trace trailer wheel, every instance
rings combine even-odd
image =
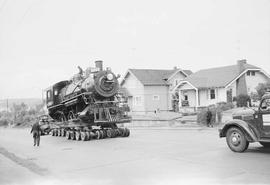
[[[57,135],[59,136],[63,136],[60,134],[62,134],[61,129],[58,129],[57,131]]]
[[[119,137],[121,134],[121,132],[119,128],[115,129],[116,133],[116,137]]]
[[[71,140],[75,140],[76,139],[75,134],[75,132],[74,131],[70,131],[70,138]]]
[[[69,141],[71,139],[70,135],[71,137],[70,132],[70,131],[66,131],[66,137]]]
[[[87,138],[86,133],[87,132],[81,132],[81,139],[82,141],[86,141],[87,140],[86,136]]]
[[[226,134],[226,138],[227,144],[230,149],[235,152],[243,152],[248,148],[249,144],[249,143],[246,138],[244,134],[240,129],[236,127],[233,127],[229,129]]]
[[[101,139],[101,134],[98,129],[96,132],[96,139],[99,139],[97,140]]]
[[[76,131],[75,134],[75,138],[77,141],[81,140],[81,135],[80,131]]]
[[[112,138],[112,130],[111,129],[107,129],[106,132],[106,136],[107,134],[108,138]]]
[[[66,133],[64,129],[61,129],[61,136],[64,137],[65,137]]]
[[[266,148],[270,148],[270,143],[268,142],[260,142],[261,145]]]
[[[89,140],[95,139],[96,138],[96,134],[94,132],[90,131],[89,133],[90,137],[89,135]]]
[[[125,136],[125,129],[123,128],[119,128],[120,132],[120,136],[123,137]]]
[[[129,137],[130,134],[130,130],[126,128],[125,129],[125,137]]]
[[[85,134],[85,138],[86,140],[85,141],[91,140],[90,132],[88,131],[86,131]]]

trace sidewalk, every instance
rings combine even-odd
[[[171,112],[162,112],[158,113],[154,114],[156,113],[136,114],[134,113],[130,116],[132,116],[132,122],[123,124],[123,126],[130,127],[128,128],[143,129],[201,129],[208,128],[203,125],[197,123],[197,117],[196,115],[188,116],[184,116],[183,117],[181,113]]]

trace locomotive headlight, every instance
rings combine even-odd
[[[113,80],[113,74],[109,73],[108,75],[107,73],[107,79],[109,80]]]

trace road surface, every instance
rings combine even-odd
[[[33,147],[33,142],[29,129],[0,129],[0,184],[75,184],[79,185],[83,184],[103,184],[132,185],[143,184],[147,185],[156,184],[160,185],[167,184],[270,184],[270,150],[263,148],[257,143],[253,143],[245,153],[234,153],[229,150],[224,139],[219,139],[217,129],[200,128],[196,129],[181,128],[179,129],[132,129],[130,137],[87,141],[70,141],[63,137],[41,136],[41,147]]]

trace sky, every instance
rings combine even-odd
[[[0,0],[0,99],[13,98],[41,98],[42,90],[59,81],[69,79],[78,72],[77,65],[84,69],[94,65],[94,60],[104,60],[104,67],[110,67],[117,74],[124,75],[128,68],[151,69],[171,69],[175,66],[195,72],[202,69],[236,64],[238,59],[247,59],[247,62],[262,68],[270,74],[270,0],[163,0],[115,0],[111,1],[99,0]]]

